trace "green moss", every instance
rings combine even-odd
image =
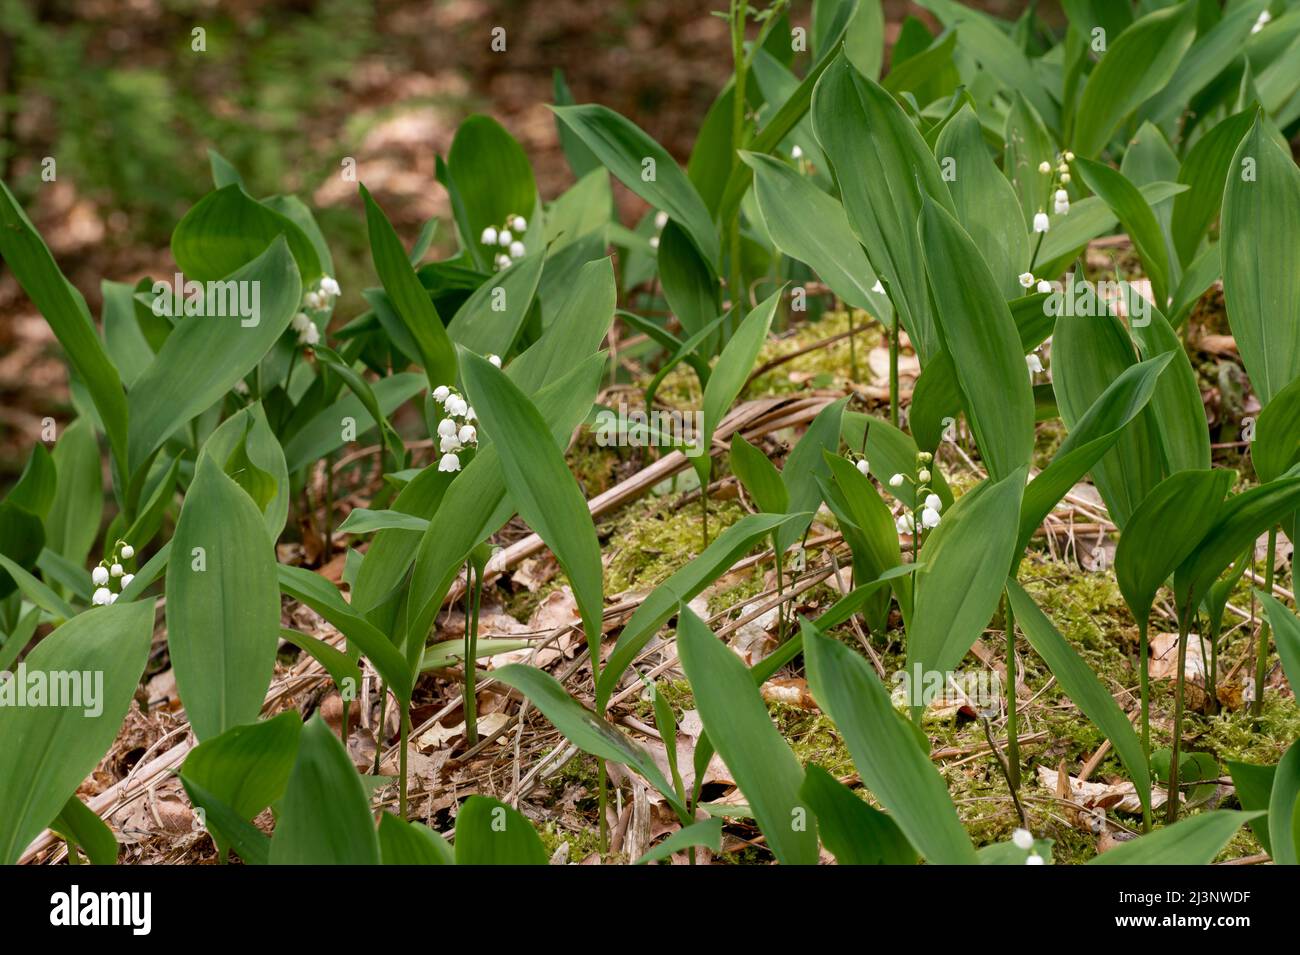
[[[1204,734],[1198,742],[1220,759],[1261,764],[1275,764],[1294,741],[1300,738],[1300,708],[1293,697],[1282,698],[1277,692],[1265,693],[1263,713],[1257,726],[1247,709],[1221,713],[1203,720],[1195,713],[1192,718],[1193,728],[1204,729]]]
[[[610,555],[605,568],[605,591],[610,595],[630,590],[648,591],[693,559],[703,550],[703,507],[699,498],[683,507],[679,497],[665,498],[650,496],[630,505],[615,518],[599,527],[602,538],[608,538],[606,550]],[[743,509],[735,502],[711,502],[708,518],[710,540],[743,516]]]

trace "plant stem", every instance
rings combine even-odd
[[[1209,696],[1208,705],[1210,714],[1218,713],[1217,688],[1217,645],[1220,634],[1220,627],[1216,625],[1212,629],[1209,642],[1209,665],[1207,682]]]
[[[464,679],[464,711],[467,745],[471,747],[478,743],[476,711],[476,668],[479,607],[481,595],[482,577],[467,565],[467,587],[468,615],[465,638]]]
[[[1140,653],[1140,705],[1141,737],[1143,753],[1148,772],[1148,780],[1150,776],[1150,729],[1149,670],[1148,619],[1144,617],[1140,622],[1139,631]],[[1150,811],[1144,807],[1144,832],[1150,832],[1151,820]]]
[[[772,538],[775,560],[776,583],[778,598],[783,594],[783,573],[782,554],[779,547],[777,534],[774,530]],[[784,612],[785,604],[783,600],[777,604],[778,613],[778,645],[784,642],[784,627],[785,617]]]
[[[1251,715],[1257,721],[1262,714],[1263,706],[1264,684],[1267,674],[1270,637],[1270,629],[1266,614],[1262,616],[1259,630],[1255,676],[1255,696],[1251,706]],[[1276,560],[1276,550],[1277,530],[1274,526],[1269,529],[1266,560],[1264,593],[1272,594],[1274,582],[1274,568]]]
[[[895,427],[899,427],[899,324],[896,310],[892,319],[889,337],[889,384],[890,406],[890,421]]]
[[[607,781],[606,766],[604,760],[598,758],[598,802],[599,824],[599,845],[602,856],[607,853],[609,848],[608,827],[606,815],[607,799]]]
[[[399,760],[399,816],[404,822],[407,818],[408,768],[408,757],[410,722],[409,704],[402,704],[400,708],[400,737]]]
[[[384,741],[384,728],[386,711],[387,689],[386,681],[381,681],[379,697],[379,712],[375,743],[375,754],[373,766],[373,775],[379,775],[381,763],[381,758]]]
[[[1166,822],[1172,824],[1177,820],[1179,805],[1178,795],[1179,789],[1179,765],[1181,757],[1181,742],[1184,702],[1186,657],[1188,638],[1188,628],[1185,622],[1186,615],[1180,616],[1177,659],[1175,708],[1166,812]]]
[[[1007,746],[1008,782],[1013,792],[1017,792],[1020,785],[1020,765],[1018,741],[1018,728],[1016,692],[1017,672],[1015,652],[1015,629],[1014,614],[1009,600],[1004,596],[1004,621],[1007,645],[1006,649],[1007,695],[1007,726],[1008,742]]]
[[[739,152],[743,143],[748,68],[749,63],[744,50],[744,37],[748,8],[747,0],[730,0],[730,20],[734,76],[731,139],[732,150],[731,167],[735,168],[739,161]],[[741,259],[740,214],[739,208],[729,225],[730,279],[732,306],[731,330],[738,326],[744,315],[743,273]]]

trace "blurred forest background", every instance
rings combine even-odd
[[[552,198],[571,182],[550,111],[554,71],[560,70],[578,102],[600,102],[632,118],[684,163],[703,116],[730,72],[726,23],[709,12],[723,0],[142,0],[0,0],[0,175],[22,202],[68,276],[98,315],[100,281],[172,275],[169,232],[191,204],[211,188],[207,150],[213,147],[238,167],[253,194],[294,193],[313,206],[332,249],[344,293],[335,320],[344,321],[362,308],[359,291],[372,282],[356,185],[339,175],[344,156],[356,159],[357,177],[372,190],[409,243],[427,218],[448,215],[446,195],[434,177],[435,156],[447,152],[459,121],[473,112],[489,112],[519,139],[532,159],[543,198]],[[0,489],[15,478],[42,417],[68,418],[67,378],[53,335],[0,263]],[[937,27],[922,9],[901,0],[886,0],[889,43],[909,16]],[[1027,3],[989,0],[976,4],[1003,16],[1016,16]],[[619,187],[617,194],[627,222],[644,210],[639,200]],[[795,0],[790,20],[808,27],[812,3]],[[491,29],[505,27],[507,51],[491,51]],[[46,157],[55,159],[56,180],[41,181]],[[193,30],[202,27],[204,51],[196,51]]]

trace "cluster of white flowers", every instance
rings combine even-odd
[[[1034,287],[1038,293],[1050,293],[1053,291],[1051,283],[1046,279],[1041,279],[1037,278],[1030,272],[1020,273],[1018,277],[1019,284],[1027,290]]]
[[[1048,186],[1052,191],[1053,213],[1058,216],[1067,215],[1070,207],[1068,191],[1064,188],[1071,180],[1069,163],[1073,161],[1075,157],[1072,151],[1066,151],[1058,156],[1058,161],[1056,165],[1046,160],[1040,163],[1038,169],[1041,174],[1054,176],[1054,186]],[[1046,233],[1050,228],[1050,218],[1045,210],[1039,210],[1033,218],[1033,232],[1038,233]]]
[[[527,228],[527,220],[521,215],[512,214],[507,216],[504,224],[499,228],[487,226],[479,238],[482,245],[504,249],[495,256],[494,263],[498,270],[506,268],[515,260],[525,255],[526,251],[522,238]]]
[[[291,328],[296,333],[298,344],[310,347],[319,343],[321,338],[320,331],[309,312],[325,312],[332,308],[334,302],[341,293],[341,289],[338,283],[333,277],[326,275],[321,277],[315,288],[306,292],[303,298],[303,310],[296,313],[291,321]]]
[[[477,419],[474,410],[460,394],[447,386],[440,386],[433,391],[433,398],[442,406],[446,416],[439,423],[436,430],[441,455],[438,466],[439,471],[454,472],[462,469],[458,452],[466,448],[476,447],[478,443],[476,428],[472,422]],[[487,358],[496,366],[500,367],[500,358],[490,354]]]
[[[126,572],[122,562],[131,560],[134,556],[134,547],[118,539],[109,555],[91,571],[91,581],[95,588],[92,597],[92,604],[99,606],[109,605],[115,602],[121,591],[127,587],[134,578],[134,574]],[[118,582],[119,592],[115,593],[109,588],[113,580]]]
[[[658,249],[660,241],[660,234],[669,221],[669,216],[667,212],[661,210],[656,213],[654,220],[654,224],[656,232],[648,241],[652,249]]]
[[[914,485],[914,501],[918,502],[913,509],[904,511],[895,521],[898,534],[914,535],[919,527],[922,531],[935,528],[940,524],[943,504],[939,496],[931,491],[929,487],[932,476],[929,466],[933,460],[933,454],[922,451],[917,454],[918,469],[915,480],[901,473],[895,473],[888,482],[891,487],[898,488],[910,480]]]

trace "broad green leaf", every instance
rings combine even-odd
[[[763,219],[778,249],[785,254],[809,265],[834,292],[850,306],[863,309],[880,319],[889,313],[887,296],[872,290],[876,282],[876,275],[851,228],[843,206],[785,163],[775,158],[745,151],[740,156],[754,171],[754,190]]]
[[[388,452],[392,468],[399,469],[405,466],[407,458],[403,442],[383,412],[376,395],[369,381],[345,359],[332,349],[319,344],[313,350],[318,361],[342,379],[352,393],[361,403],[372,422],[379,428],[384,445]]]
[[[217,314],[197,314],[181,317],[153,361],[135,381],[129,395],[130,415],[130,471],[134,476],[175,430],[222,398],[235,384],[253,370],[286,330],[301,300],[301,283],[289,247],[277,238],[260,256],[224,278],[222,284],[228,291],[224,304],[214,298]],[[244,301],[257,303],[256,316],[242,319],[229,305],[236,289]]]
[[[1084,157],[1094,157],[1103,150],[1120,122],[1145,101],[1160,92],[1175,75],[1180,61],[1192,43],[1196,32],[1195,2],[1187,2],[1154,11],[1136,21],[1111,41],[1088,79],[1081,96],[1072,141],[1074,151]]]
[[[1262,117],[1257,117],[1253,128],[1243,138],[1229,168],[1224,195],[1220,246],[1223,259],[1224,294],[1229,323],[1254,391],[1264,405],[1300,375],[1300,170],[1287,152],[1268,134]]]
[[[302,726],[296,759],[278,808],[278,822],[271,841],[270,862],[276,865],[374,865],[379,863],[379,843],[368,800],[360,778],[341,742],[332,733],[318,713]]]
[[[597,709],[603,709],[627,669],[646,644],[677,610],[679,604],[689,602],[759,542],[785,523],[803,515],[757,514],[746,516],[722,532],[702,553],[690,560],[646,597],[625,625],[597,683],[596,692]]]
[[[700,333],[714,320],[720,310],[718,281],[709,264],[703,260],[684,229],[670,220],[661,231],[656,255],[660,282],[670,310],[676,315],[685,331],[693,335]]]
[[[801,795],[817,816],[822,841],[840,865],[916,865],[920,856],[890,817],[871,806],[815,763],[807,767]]]
[[[112,865],[116,863],[119,847],[116,837],[107,824],[74,794],[68,800],[60,814],[50,825],[51,830],[60,834],[65,839],[83,848],[92,865]]]
[[[372,510],[364,508],[354,508],[338,528],[338,532],[357,535],[373,533],[380,530],[396,528],[424,532],[429,526],[429,520],[396,510]],[[430,472],[426,469],[421,471],[422,475],[430,473],[436,474],[441,472]]]
[[[1151,401],[1152,416],[1160,442],[1165,473],[1193,469],[1208,469],[1211,465],[1211,453],[1207,419],[1198,381],[1183,344],[1160,310],[1145,300],[1139,301],[1140,292],[1126,282],[1123,289],[1132,334],[1144,359],[1168,356],[1169,364],[1161,374]],[[1140,305],[1149,310],[1145,321],[1138,321]]]
[[[199,455],[211,455],[221,468],[252,497],[263,513],[268,532],[274,540],[279,537],[287,519],[291,489],[283,450],[271,429],[262,406],[258,402],[231,416],[209,436]]]
[[[320,639],[290,628],[281,628],[280,634],[284,640],[308,654],[326,670],[340,692],[345,694],[349,691],[360,687],[362,677],[360,669],[352,657]]]
[[[603,574],[599,546],[585,498],[537,408],[512,381],[485,359],[466,353],[462,362],[466,390],[487,436],[493,440],[512,499],[521,516],[547,544],[569,578],[593,655],[598,658],[603,612]]]
[[[456,815],[454,855],[456,865],[546,865],[548,860],[545,848],[533,827],[524,816],[514,809],[493,798],[475,795],[466,800]]]
[[[0,566],[12,579],[17,588],[27,599],[59,620],[69,620],[77,614],[74,608],[65,601],[47,585],[34,576],[12,559],[0,553]],[[4,511],[0,511],[1,518]]]
[[[915,607],[907,624],[907,660],[909,671],[918,663],[925,671],[946,672],[957,666],[989,622],[998,605],[1017,542],[1021,499],[1026,481],[1023,467],[998,482],[988,479],[943,511],[941,524],[928,534],[918,557],[927,567],[914,578]]]
[[[1163,235],[1155,214],[1136,186],[1121,173],[1101,163],[1079,157],[1073,165],[1086,185],[1108,204],[1133,241],[1151,283],[1157,306],[1163,308],[1167,306],[1170,280],[1170,268]]]
[[[672,786],[663,775],[648,752],[632,741],[606,721],[574,700],[554,677],[537,668],[520,664],[509,664],[493,672],[497,680],[523,693],[569,741],[591,755],[623,764],[636,771],[668,799],[678,813],[686,813]]]
[[[814,514],[822,502],[820,481],[830,477],[829,467],[825,460],[827,454],[836,454],[840,448],[843,413],[849,399],[842,398],[825,406],[809,425],[786,459],[781,475],[789,500],[786,510],[792,513],[804,512],[808,515]],[[812,519],[810,515],[806,520],[783,525],[777,533],[777,545],[783,552],[806,534]]]
[[[447,327],[447,334],[454,343],[472,352],[483,355],[493,354],[504,357],[511,351],[532,305],[542,274],[546,254],[541,249],[518,260],[483,283],[458,309]]]
[[[721,852],[722,820],[718,818],[710,818],[679,829],[662,842],[656,845],[635,861],[638,866],[666,859],[676,853],[693,847],[702,846],[716,854]]]
[[[843,56],[837,56],[818,82],[812,105],[814,130],[835,171],[849,223],[864,248],[876,274],[882,278],[903,328],[907,331],[924,365],[940,348],[940,335],[930,310],[917,225],[925,195],[952,212],[952,201],[931,150],[893,97],[879,85],[859,75]]]
[[[201,812],[209,832],[219,831],[244,864],[251,865],[269,865],[271,839],[250,822],[244,819],[229,806],[198,783],[188,779],[182,771],[179,779],[197,813]],[[213,834],[214,842],[218,838]]]
[[[919,746],[913,729],[894,709],[889,694],[865,660],[844,645],[821,634],[814,625],[803,622],[804,651],[810,689],[822,710],[832,719],[848,748],[864,783],[888,811],[893,822],[928,862],[938,864],[975,864],[975,852],[955,810],[942,777]]]
[[[1300,685],[1300,619],[1274,596],[1260,591],[1259,596],[1270,625],[1271,624],[1278,653],[1283,665],[1284,672],[1293,690]]]
[[[1142,624],[1148,618],[1157,593],[1173,573],[1198,546],[1214,524],[1223,506],[1223,500],[1232,483],[1234,472],[1218,469],[1178,472],[1165,479],[1146,496],[1126,523],[1115,553],[1115,572],[1118,585],[1135,618]]]
[[[695,702],[710,740],[731,771],[777,859],[784,864],[816,864],[818,852],[815,821],[798,794],[804,778],[803,769],[776,727],[744,663],[684,604],[679,611],[677,645],[683,668],[695,694]]]
[[[1148,404],[1156,390],[1159,376],[1168,368],[1171,358],[1162,354],[1126,368],[1103,392],[1069,432],[1058,448],[1052,460],[1026,487],[1021,509],[1020,538],[1016,551],[1018,563],[1034,532],[1056,505],[1119,438],[1123,430]]]
[[[454,851],[446,839],[422,823],[404,821],[386,810],[381,816],[378,832],[381,856],[384,865],[454,865]]]
[[[49,690],[49,674],[93,674],[93,686],[78,685],[81,691],[59,701],[62,705],[34,705],[35,698],[27,695],[27,705],[0,705],[0,737],[11,744],[0,748],[0,864],[13,865],[28,845],[57,816],[86,776],[91,773],[116,737],[143,672],[152,640],[153,604],[144,602],[93,608],[62,625],[44,639],[24,659],[21,670],[3,684],[3,694],[18,693],[34,675],[47,677],[39,682]]]
[[[407,254],[388,219],[365,188],[361,185],[373,262],[388,298],[415,342],[431,388],[441,385],[454,386],[457,376],[457,363],[455,349],[433,303],[408,260]]]
[[[1062,688],[1079,709],[1109,740],[1132,778],[1144,809],[1150,810],[1151,781],[1142,744],[1125,714],[1099,679],[1033,600],[1014,579],[1008,577],[1006,593],[1017,624],[1033,648],[1044,660]]]
[[[825,500],[838,522],[853,555],[854,580],[862,585],[901,563],[899,536],[890,510],[868,478],[844,458],[824,452],[825,462],[830,472],[830,479],[825,488]],[[889,603],[889,592],[883,591],[867,603],[863,611],[872,630],[879,631],[885,626]],[[899,588],[900,605],[909,618],[911,613],[910,588]]]
[[[845,412],[842,417],[844,442],[847,446],[866,455],[870,466],[870,471],[890,494],[912,510],[917,506],[914,481],[918,470],[917,456],[919,449],[912,436],[884,420],[853,412]],[[953,497],[939,470],[933,468],[931,483],[933,491],[938,494],[946,507],[952,504]],[[911,479],[896,487],[889,485],[890,477],[900,473]]]
[[[948,182],[958,220],[981,252],[1003,296],[1009,299],[1021,296],[1018,276],[1027,266],[1030,257],[1028,238],[1020,212],[1019,202],[1015,189],[994,163],[984,139],[980,121],[968,103],[945,125],[936,142],[936,156],[942,168],[951,165],[953,171]]]
[[[1219,575],[1266,530],[1300,508],[1300,476],[1289,476],[1251,489],[1230,498],[1218,512],[1217,518],[1194,551],[1184,560],[1175,573],[1174,587],[1179,617],[1189,624],[1201,601]]]
[[[205,796],[217,800],[242,822],[249,822],[263,810],[277,801],[283,794],[295,762],[302,723],[298,712],[286,712],[268,720],[238,725],[201,743],[187,755],[180,774],[187,787],[196,784]],[[241,827],[224,827],[219,816],[213,816],[209,810],[207,827],[220,848],[235,847]]]
[[[126,469],[127,455],[128,409],[120,378],[96,332],[83,299],[60,272],[50,251],[5,184],[0,181],[0,256],[56,335],[77,375],[86,385],[107,436],[119,472]]]
[[[753,309],[744,319],[724,348],[709,377],[703,396],[703,425],[694,453],[688,454],[704,485],[712,467],[710,452],[714,433],[723,418],[743,389],[766,338],[783,292],[779,290]]]
[[[1296,823],[1297,805],[1300,798],[1300,741],[1295,741],[1288,749],[1277,766],[1269,801],[1268,820],[1271,850],[1274,862],[1280,865],[1300,865],[1300,830]]]
[[[1088,864],[1099,865],[1206,865],[1212,862],[1242,824],[1263,814],[1228,810],[1215,810],[1191,817],[1118,846],[1092,859]]]
[[[1257,815],[1248,823],[1264,850],[1271,853],[1271,844],[1267,814],[1277,767],[1273,765],[1257,765],[1226,760],[1238,801],[1242,809]]]
[[[1276,393],[1272,399],[1260,412],[1256,422],[1255,439],[1250,446],[1250,456],[1259,480],[1266,482],[1279,478],[1300,460],[1300,377]]]
[[[1053,337],[1053,388],[1061,416],[1068,428],[1073,429],[1111,383],[1136,362],[1133,343],[1123,323],[1103,307],[1104,314],[1092,315],[1063,314],[1058,316]],[[1128,424],[1114,445],[1092,468],[1091,475],[1113,521],[1122,529],[1132,512],[1162,477],[1160,441],[1147,409]]]
[[[1089,242],[1113,230],[1119,221],[1104,200],[1094,195],[1086,198],[1071,202],[1069,214],[1063,217],[1055,217],[1040,249],[1034,271],[1044,275],[1055,275],[1070,267],[1071,262]],[[1188,192],[1188,186],[1169,182],[1156,182],[1140,186],[1138,190],[1147,203],[1153,206],[1172,197]]]
[[[1022,210],[1022,227],[1027,231],[1036,212],[1046,210],[1051,204],[1050,192],[1053,177],[1040,173],[1039,168],[1043,162],[1054,163],[1058,152],[1056,142],[1046,128],[1040,114],[1019,90],[1010,90],[1011,107],[1007,114],[1003,138],[1006,145],[1003,168],[1019,199]],[[1072,206],[1067,222],[1076,221],[1081,211],[1076,204]],[[1044,250],[1052,238],[1050,232],[1044,244]],[[1052,258],[1044,252],[1043,260]],[[1058,222],[1055,232],[1062,226]]]
[[[626,187],[656,208],[664,211],[688,233],[706,264],[714,265],[720,258],[718,237],[707,209],[684,172],[667,152],[634,123],[603,106],[589,104],[552,108],[562,123],[575,134]]]
[[[1190,187],[1175,198],[1171,225],[1176,249],[1184,265],[1190,265],[1202,238],[1219,214],[1223,202],[1226,180],[1239,144],[1254,122],[1255,111],[1246,110],[1229,117],[1217,124],[1191,147],[1181,165],[1176,181]]]
[[[344,445],[343,424],[349,418],[359,424],[357,436],[362,438],[365,421],[370,417],[359,397],[350,393],[320,411],[284,442],[283,449],[288,472],[293,474],[310,463],[317,461]],[[383,415],[392,416],[396,409],[427,386],[425,377],[415,372],[402,372],[384,378],[374,383],[372,390]]]
[[[57,476],[54,499],[45,520],[46,546],[76,564],[84,563],[97,536],[102,516],[104,495],[99,450],[93,426],[89,419],[78,418],[65,430],[55,446],[52,457]]]
[[[1034,442],[1034,401],[1017,329],[999,287],[973,240],[947,211],[928,198],[923,204],[918,229],[937,317],[946,351],[952,356],[972,429],[986,467],[996,481],[1029,464]]]
[[[260,512],[247,494],[225,475],[211,458],[202,458],[182,509],[171,544],[176,557],[168,565],[166,614],[169,652],[180,696],[196,736],[202,741],[257,718],[272,676],[279,636],[280,607],[274,547]]]
[[[415,680],[410,667],[396,646],[387,636],[354,611],[342,598],[337,589],[320,575],[306,569],[278,563],[275,569],[278,573],[278,586],[291,596],[310,607],[328,621],[347,637],[349,644],[364,653],[401,703],[408,703]]]
[[[481,269],[489,270],[500,248],[485,248],[479,241],[484,228],[502,229],[508,216],[518,215],[533,220],[537,202],[537,190],[532,170],[522,146],[493,118],[479,113],[465,119],[458,127],[447,157],[447,167],[455,186],[462,213],[457,217],[462,233],[462,240]],[[530,222],[529,237],[540,237],[540,223]]]
[[[176,227],[171,237],[171,249],[174,260],[187,279],[205,282],[224,278],[260,258],[278,238],[283,237],[295,263],[302,282],[309,284],[323,274],[319,256],[305,232],[291,220],[248,195],[239,183],[231,183],[208,194],[191,208]]]
[[[762,451],[752,445],[738,433],[732,437],[730,457],[730,468],[760,511],[781,514],[788,510],[789,498],[786,488],[781,478],[781,474]]]

